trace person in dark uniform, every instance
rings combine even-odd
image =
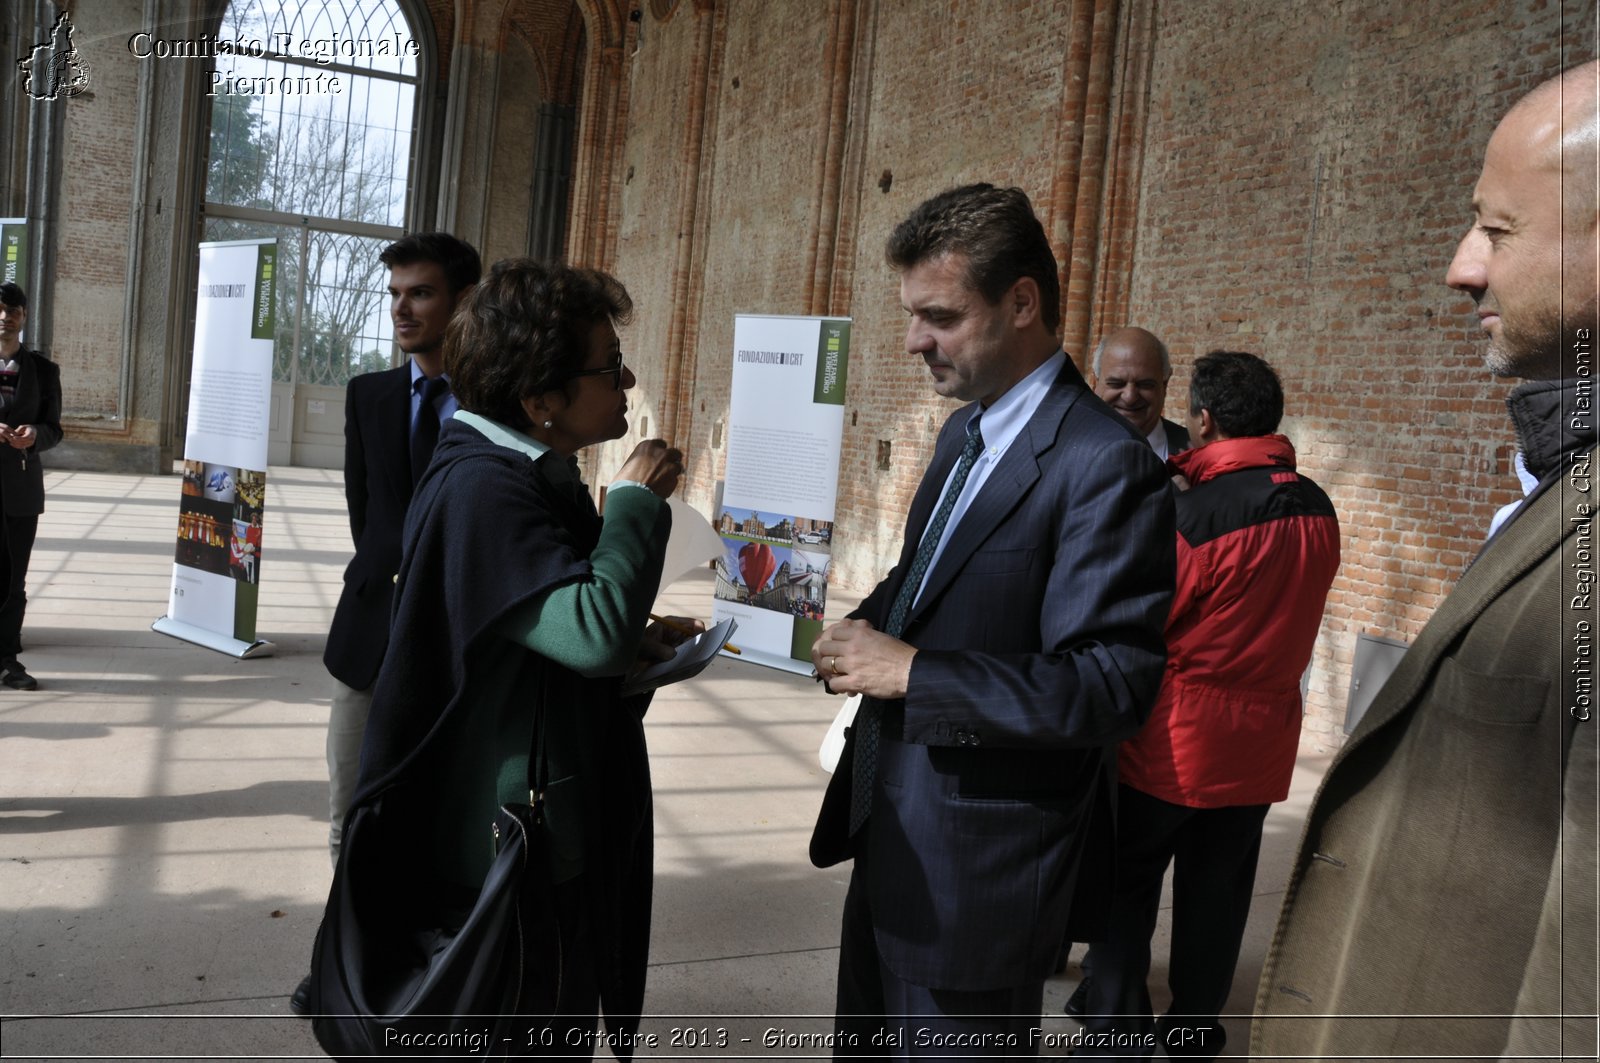
[[[0,608],[0,685],[17,690],[36,690],[40,684],[20,663],[20,634],[26,608],[25,583],[39,516],[44,509],[44,485],[39,453],[58,444],[63,436],[60,425],[61,393],[58,367],[43,355],[22,345],[21,338],[27,319],[27,295],[17,284],[8,282],[0,285],[0,445],[0,554],[0,586],[5,592]]]

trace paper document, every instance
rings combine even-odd
[[[624,696],[647,692],[662,686],[682,681],[700,673],[728,641],[737,627],[737,619],[729,617],[706,631],[687,639],[678,646],[674,657],[646,668],[627,681],[622,692]]]

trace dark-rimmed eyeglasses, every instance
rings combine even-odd
[[[625,367],[623,358],[619,355],[614,365],[602,368],[581,370],[572,374],[570,379],[591,376],[612,375],[614,390],[622,391],[621,377]]]

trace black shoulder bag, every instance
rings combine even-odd
[[[397,800],[393,791],[381,791],[357,806],[347,819],[334,880],[312,957],[313,1030],[319,1044],[335,1059],[389,1055],[498,1057],[513,1054],[558,1006],[560,937],[551,890],[551,856],[545,824],[544,795],[548,773],[544,728],[545,705],[538,709],[535,770],[529,804],[504,804],[491,825],[497,854],[478,894],[453,897],[414,886],[419,872],[402,810],[385,804]],[[550,957],[549,964],[525,962],[528,957]]]

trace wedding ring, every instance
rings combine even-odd
[[[830,670],[836,677],[839,673],[837,666],[837,657],[832,655],[829,659],[830,666]]]

